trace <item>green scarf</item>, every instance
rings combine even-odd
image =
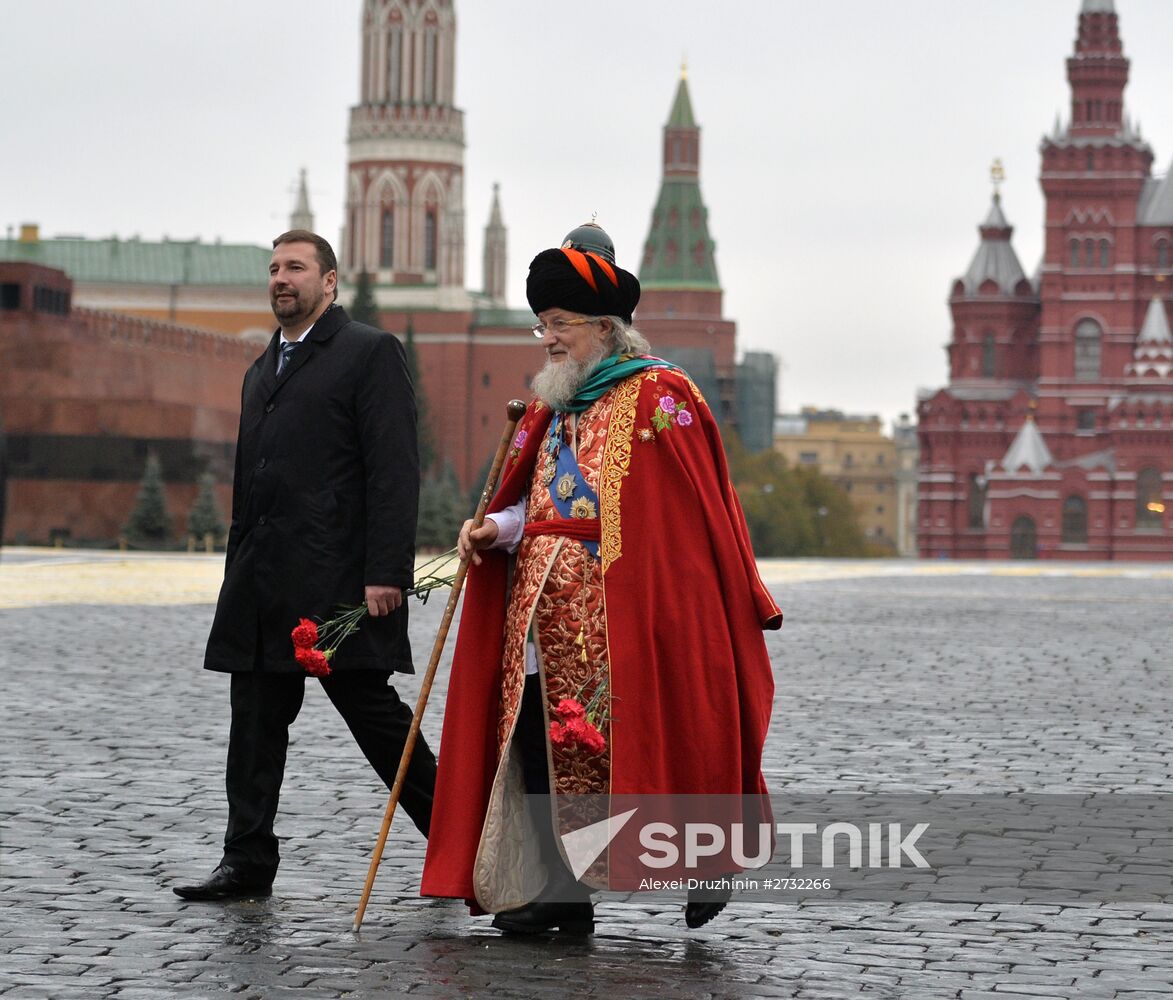
[[[631,375],[648,368],[666,368],[675,367],[666,361],[649,356],[611,355],[599,363],[592,371],[573,399],[564,407],[564,412],[581,413],[619,382]]]

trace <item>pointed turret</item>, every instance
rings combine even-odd
[[[686,71],[682,69],[662,136],[663,164],[662,179],[638,275],[643,290],[634,320],[661,356],[686,368],[719,419],[736,426],[739,417],[735,402],[737,380],[735,323],[723,316],[723,297],[714,256],[714,243],[709,234],[707,214],[699,183],[700,129],[694,116]],[[623,263],[622,247],[616,259]]]
[[[995,190],[989,212],[979,227],[980,244],[964,276],[955,287],[953,295],[976,296],[1033,296],[1033,290],[1011,244],[1013,229],[1002,210],[999,193]]]
[[[1134,349],[1133,362],[1126,367],[1126,374],[1135,377],[1147,376],[1165,378],[1173,371],[1173,339],[1164,304],[1159,296],[1154,296],[1149,306]]]
[[[314,232],[314,217],[309,204],[306,168],[301,168],[300,177],[296,204],[289,221],[289,230],[300,229]]]
[[[989,210],[979,226],[980,242],[965,274],[953,282],[950,298],[950,309],[953,319],[953,337],[948,347],[951,381],[996,379],[1006,381],[1022,381],[1035,375],[1035,360],[1029,330],[1040,303],[1035,287],[1025,273],[1011,243],[1014,230],[1002,209],[999,187],[1006,179],[1001,161],[996,159],[991,166],[990,174],[994,189]]]
[[[1053,457],[1031,413],[1026,420],[999,464],[1007,472],[1013,474],[1025,469],[1037,476],[1054,463]]]
[[[700,129],[695,122],[688,87],[686,72],[683,68],[668,120],[663,131],[663,172],[661,186],[644,252],[643,262],[638,276],[644,289],[668,288],[719,289],[714,253],[715,247],[707,229],[707,211],[700,191],[699,178]]]
[[[504,307],[506,303],[505,296],[507,251],[507,234],[502,215],[499,196],[499,184],[494,182],[490,217],[484,232],[483,273],[484,292],[494,306]]]
[[[1173,345],[1173,339],[1163,302],[1158,296],[1154,296],[1148,308],[1144,322],[1138,338],[1138,343],[1152,345]]]

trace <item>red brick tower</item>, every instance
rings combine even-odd
[[[642,293],[635,320],[638,328],[648,336],[654,352],[684,366],[700,386],[715,413],[722,419],[732,418],[735,387],[735,323],[722,317],[722,291],[717,274],[714,243],[709,234],[706,208],[700,189],[700,129],[694,118],[686,76],[683,71],[666,126],[663,131],[663,172],[659,195],[653,213],[639,275]]]
[[[431,292],[417,295],[421,308],[449,306],[445,289],[455,289],[463,301],[464,261],[463,157],[464,147],[463,113],[454,106],[455,54],[455,14],[452,0],[364,0],[362,19],[362,49],[359,104],[351,110],[350,120],[346,214],[339,256],[342,280],[353,282],[362,270],[375,276],[375,284],[426,287]]]
[[[1009,245],[1010,232],[997,200],[982,228],[982,243],[966,276],[955,283],[950,302],[954,320],[949,385],[919,403],[921,455],[918,525],[921,555],[988,558],[1173,559],[1173,534],[1166,522],[1165,497],[1173,480],[1173,345],[1167,317],[1173,213],[1173,177],[1152,178],[1153,153],[1125,112],[1123,93],[1129,76],[1113,0],[1082,0],[1075,51],[1066,64],[1072,97],[1070,122],[1042,140],[1041,184],[1046,198],[1045,250],[1035,295]]]

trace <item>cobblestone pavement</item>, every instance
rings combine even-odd
[[[222,769],[227,722],[226,678],[199,669],[218,569],[211,557],[153,559],[6,551],[0,566],[3,792],[0,802],[0,997],[143,999],[232,995],[248,998],[657,996],[839,998],[1167,997],[1173,994],[1173,906],[1123,903],[1068,905],[737,902],[700,932],[686,930],[678,902],[604,899],[598,908],[598,933],[587,941],[504,939],[457,903],[417,897],[424,843],[404,817],[397,818],[365,925],[358,936],[349,930],[386,796],[320,691],[311,687],[293,735],[279,825],[285,858],[272,899],[217,905],[184,903],[170,893],[172,883],[206,874],[216,861],[223,822]],[[766,571],[788,617],[784,630],[768,635],[779,686],[766,763],[771,788],[788,791],[1169,791],[1172,688],[1167,679],[1173,578],[1167,567],[1082,567],[810,562],[769,564]],[[413,609],[416,658],[425,661],[442,606]],[[444,692],[443,668],[423,728],[436,741]],[[416,684],[408,679],[399,692],[414,701]]]

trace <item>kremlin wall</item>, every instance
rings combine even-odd
[[[0,241],[4,296],[0,303],[0,411],[9,440],[9,502],[5,539],[28,543],[113,541],[132,507],[148,452],[158,454],[178,537],[203,468],[213,470],[225,514],[230,509],[231,461],[243,372],[265,346],[275,326],[267,297],[268,246],[238,246],[215,243],[43,237],[34,224]],[[456,17],[453,0],[364,0],[359,39],[362,65],[359,103],[350,112],[344,230],[334,244],[340,260],[341,303],[350,304],[361,273],[370,278],[382,328],[414,343],[419,383],[440,463],[451,466],[463,488],[473,485],[497,441],[507,399],[524,396],[543,359],[530,332],[530,311],[509,308],[504,298],[507,235],[496,190],[484,238],[484,291],[464,287],[463,113],[454,106]],[[662,355],[688,368],[722,422],[758,450],[771,447],[776,365],[771,355],[752,354],[736,363],[736,324],[722,315],[722,297],[699,179],[700,136],[686,80],[681,77],[663,131],[663,178],[639,273],[645,293],[636,320]],[[289,228],[315,228],[304,173]],[[41,307],[48,288],[55,297],[52,312]]]

